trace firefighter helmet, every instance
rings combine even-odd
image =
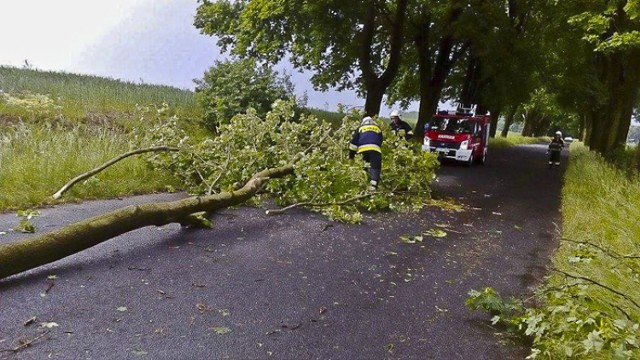
[[[361,122],[361,126],[368,125],[376,125],[376,124],[372,117],[368,116],[367,116],[363,118]]]

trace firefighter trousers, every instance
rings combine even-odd
[[[381,168],[382,164],[381,153],[377,151],[369,150],[371,151],[365,151],[361,153],[365,162],[369,165],[368,170],[370,179],[376,182],[379,182],[381,174]]]

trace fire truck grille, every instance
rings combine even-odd
[[[459,149],[460,143],[445,142],[437,141],[432,141],[431,146],[433,147],[440,148],[455,149]]]

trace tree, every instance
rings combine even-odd
[[[459,35],[470,43],[468,52],[453,70],[445,96],[468,108],[475,104],[477,112],[482,113],[490,111],[492,118],[490,136],[494,136],[497,129],[497,123],[501,113],[507,112],[507,119],[512,119],[517,107],[528,99],[529,95],[538,84],[538,68],[543,64],[545,51],[544,40],[540,34],[545,25],[543,20],[548,8],[545,1],[501,0],[472,2],[471,8],[466,9],[460,21]]]
[[[386,1],[382,0],[344,2],[332,0],[311,1],[291,0],[276,1],[262,0],[219,1],[202,0],[198,8],[194,24],[202,33],[218,37],[218,43],[225,51],[230,49],[232,54],[242,57],[251,57],[274,63],[288,57],[296,68],[310,70],[314,73],[311,79],[315,87],[321,90],[335,86],[338,90],[355,89],[366,95],[365,112],[370,115],[378,114],[383,96],[398,72],[401,61],[404,38],[404,26],[409,0]]]
[[[560,116],[560,111],[557,105],[554,94],[549,93],[546,89],[540,88],[535,91],[527,103],[523,105],[524,113],[524,126],[522,132],[522,136],[541,136],[548,135],[552,123],[554,119]]]
[[[245,111],[250,107],[256,110],[258,116],[263,116],[271,109],[271,105],[278,99],[290,99],[294,97],[293,85],[287,76],[281,76],[276,72],[272,71],[268,66],[259,66],[254,60],[246,59],[247,60],[218,61],[205,73],[203,80],[196,80],[196,98],[199,104],[204,110],[204,118],[206,125],[212,129],[216,129],[219,125],[228,123],[234,115]]]
[[[408,41],[407,48],[399,75],[391,88],[387,102],[391,104],[399,101],[404,107],[414,100],[420,100],[418,119],[414,131],[419,139],[423,136],[424,126],[434,113],[440,100],[444,86],[452,68],[468,48],[468,44],[457,38],[456,33],[458,22],[467,4],[465,1],[441,2],[422,1],[412,3],[408,11],[409,15],[406,34]]]
[[[606,0],[593,0],[591,1],[569,1],[558,7],[570,18],[569,23],[574,31],[582,37],[584,46],[590,59],[587,63],[597,85],[602,91],[593,95],[590,107],[584,108],[587,137],[586,143],[594,150],[610,158],[624,147],[634,108],[637,104],[640,87],[640,20],[638,12],[638,1]]]

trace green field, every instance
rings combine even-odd
[[[132,115],[137,106],[168,104],[176,114],[184,118],[195,118],[200,114],[195,102],[193,92],[166,86],[139,84],[101,77],[74,74],[70,73],[41,71],[0,66],[0,90],[13,96],[19,98],[29,97],[36,94],[48,97],[54,106],[60,107],[55,113],[68,121],[106,119],[112,120]],[[0,116],[13,117],[20,115],[20,109],[9,106],[5,103],[0,102]]]

